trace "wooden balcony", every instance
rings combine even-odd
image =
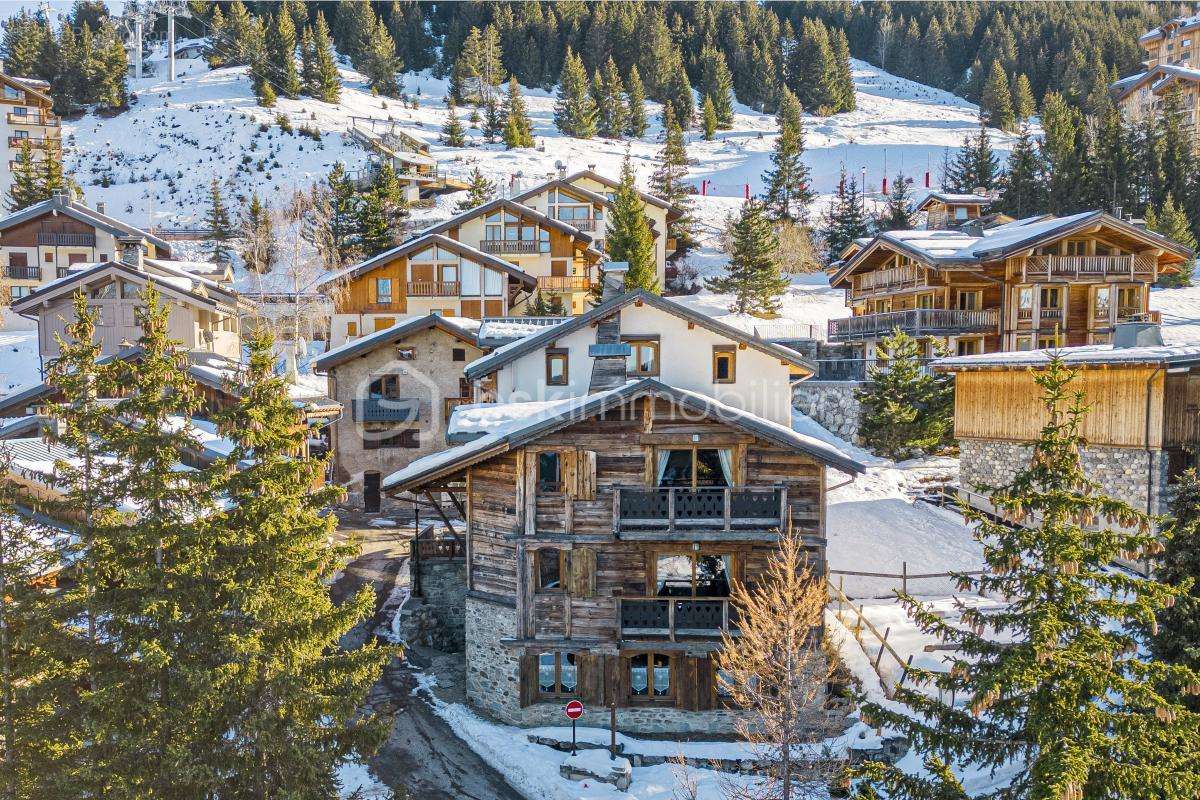
[[[1022,282],[1057,279],[1062,280],[1101,280],[1112,277],[1123,277],[1139,280],[1153,280],[1157,270],[1157,260],[1151,255],[1132,254],[1108,256],[1069,256],[1049,255],[1031,256],[1021,259]]]
[[[406,290],[408,297],[457,297],[460,293],[460,283],[456,281],[409,281]]]
[[[41,276],[40,266],[16,266],[10,265],[5,268],[5,273],[8,278],[16,280],[40,280]]]
[[[998,332],[999,315],[996,309],[970,311],[951,309],[912,309],[904,311],[887,312],[828,320],[828,340],[840,342],[882,338],[898,329],[911,336],[933,336]]]
[[[19,149],[27,143],[34,149],[57,149],[61,147],[61,140],[56,138],[27,137],[13,136],[9,136],[8,143],[10,148]]]
[[[588,232],[595,231],[598,225],[602,221],[592,218],[586,218],[580,219],[560,219],[560,221],[572,226],[581,231]]]
[[[787,491],[785,487],[771,486],[743,487],[658,487],[618,486],[613,489],[613,533],[621,538],[669,539],[677,533],[690,540],[708,533],[717,538],[727,538],[739,532],[755,538],[763,537],[765,531],[777,531],[786,517]]]
[[[926,269],[910,265],[875,270],[853,276],[853,285],[852,294],[856,296],[917,288],[927,284]]]
[[[57,117],[34,114],[17,114],[10,112],[7,115],[7,123],[14,125],[25,125],[41,127],[60,127],[60,122]]]
[[[719,636],[726,631],[737,631],[737,611],[728,598],[678,597],[623,598],[618,599],[621,635],[636,637],[664,637]]]
[[[479,249],[490,254],[540,254],[542,242],[535,240],[518,240],[487,239],[479,241]],[[547,252],[549,252],[549,242],[546,242]]]
[[[37,244],[44,246],[96,247],[96,236],[92,233],[80,233],[46,232],[37,232]]]
[[[420,403],[419,398],[368,398],[366,399],[355,399],[352,404],[353,420],[361,422],[414,422],[418,420]]]
[[[586,276],[546,276],[537,278],[538,289],[548,291],[586,291],[590,289],[590,282]]]

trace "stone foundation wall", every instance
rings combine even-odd
[[[466,568],[465,558],[455,559],[426,559],[418,562],[418,577],[421,594],[426,605],[434,609],[439,621],[460,640],[465,634]]]
[[[1151,491],[1151,514],[1166,513],[1168,478],[1168,458],[1165,452],[1157,450],[1149,453],[1141,449],[1104,446],[1087,446],[1081,454],[1082,465],[1087,475],[1101,484],[1106,493],[1141,510],[1146,510],[1147,486]],[[998,440],[962,439],[960,443],[960,484],[964,489],[975,490],[978,484],[1002,484],[1008,482],[1017,471],[1029,463],[1031,448],[1029,444]]]
[[[793,391],[793,407],[809,417],[837,436],[855,443],[861,443],[858,433],[861,419],[861,406],[854,393],[864,384],[854,381],[823,381],[807,380],[795,384]]]
[[[517,628],[516,612],[514,608],[467,597],[465,601],[466,659],[466,696],[472,704],[503,722],[520,726],[564,725],[567,721],[562,712],[563,701],[534,704],[521,709],[520,699],[518,650],[503,646],[500,640],[515,637]],[[627,733],[682,733],[733,734],[737,712],[724,710],[692,711],[660,707],[620,708],[616,709],[618,730]],[[609,717],[606,709],[591,709],[583,720],[585,725],[607,727]]]

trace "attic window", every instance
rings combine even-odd
[[[464,362],[466,359],[466,353],[465,348],[452,348],[452,361],[457,362]]]
[[[713,384],[730,384],[735,382],[736,347],[730,346],[714,346],[712,359],[713,369]]]
[[[397,360],[406,361],[414,360],[415,356],[415,348],[399,346],[396,349],[396,354]]]
[[[569,384],[568,367],[568,351],[564,349],[546,350],[546,384],[554,386],[564,386]]]

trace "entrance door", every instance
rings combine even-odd
[[[381,504],[380,485],[381,477],[379,472],[366,472],[364,475],[364,510],[369,513],[379,512]]]

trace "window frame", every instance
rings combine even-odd
[[[570,382],[569,373],[569,350],[565,348],[548,348],[545,352],[545,377],[547,386],[568,386]],[[555,378],[552,373],[552,362],[561,359],[562,365],[562,374],[560,378]]]
[[[547,449],[534,451],[535,461],[535,490],[538,495],[560,495],[564,493],[563,468],[563,454],[560,450]],[[543,456],[552,456],[557,460],[556,471],[558,475],[557,488],[548,488],[551,484],[541,481],[542,461]]]
[[[375,302],[379,304],[390,304],[394,301],[393,280],[389,277],[375,277]],[[385,285],[387,290],[385,300],[385,295],[380,291]]]
[[[661,372],[661,352],[660,341],[657,337],[641,336],[621,336],[622,341],[630,346],[631,352],[632,365],[628,367],[628,374],[643,377],[658,377]],[[648,346],[653,352],[653,366],[651,370],[642,370],[640,367],[639,348]]]
[[[961,356],[966,355],[976,355],[983,352],[983,341],[982,337],[965,337],[956,339],[955,346],[956,354]],[[962,346],[967,344],[972,345],[974,349],[970,352],[963,352]]]
[[[624,654],[627,702],[631,704],[674,704],[677,690],[676,661],[669,652],[650,650],[640,650]],[[645,695],[634,694],[632,678],[633,661],[637,656],[647,656],[647,686]],[[654,660],[656,656],[663,656],[667,661],[668,678],[669,688],[665,695],[654,695]]]
[[[733,345],[712,345],[712,383],[717,384],[736,384],[736,369],[737,347]],[[721,378],[718,374],[718,363],[724,357],[728,357],[729,363],[727,377]]]
[[[741,557],[738,551],[726,548],[706,548],[702,544],[700,550],[673,548],[655,548],[651,553],[652,558],[648,562],[652,567],[652,571],[647,577],[647,595],[656,598],[669,598],[673,600],[730,600],[735,587],[739,582],[738,576],[741,565]],[[665,595],[657,595],[658,575],[658,564],[661,557],[689,556],[691,564],[691,575],[690,592],[689,596]],[[730,594],[725,596],[709,595],[697,595],[698,559],[702,556],[729,557],[729,572],[727,576]]]
[[[376,438],[369,437],[367,433],[379,433],[384,432],[376,429],[364,427],[361,432],[362,450],[367,451],[376,450],[417,449],[421,448],[420,435],[420,429],[414,426],[409,426],[395,429],[387,435]]]
[[[580,653],[569,650],[546,650],[534,654],[535,660],[536,682],[536,696],[540,699],[573,698],[579,697],[580,681]],[[542,656],[553,654],[555,674],[554,681],[555,691],[547,692],[542,690],[541,679],[541,667],[540,660]],[[575,689],[571,691],[564,691],[561,678],[563,661],[565,661],[567,656],[574,656],[575,660],[574,667],[576,671]]]
[[[565,594],[567,590],[568,566],[568,550],[556,547],[546,547],[534,550],[533,577],[533,589],[535,594]],[[546,555],[552,552],[557,554],[558,568],[558,585],[551,587],[543,586],[541,568]]]
[[[958,289],[956,296],[956,310],[973,311],[979,311],[983,309],[982,300],[982,289]],[[965,297],[972,297],[975,299],[972,307],[966,308],[962,305]]]
[[[466,351],[465,347],[455,347],[451,349],[451,358],[452,362],[466,362]]]

